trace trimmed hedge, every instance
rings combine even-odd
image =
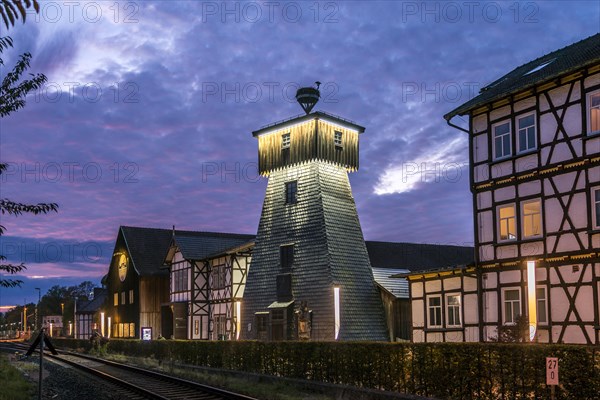
[[[556,387],[556,399],[600,399],[600,346],[522,344],[434,343],[322,342],[191,341],[165,340],[144,342],[136,340],[111,340],[106,347],[109,352],[134,356],[149,357],[188,364],[347,385],[449,399],[550,399],[550,388],[545,385],[545,357],[559,357],[560,386]],[[90,342],[80,340],[54,339],[57,346],[90,349]]]

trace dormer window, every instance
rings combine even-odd
[[[338,131],[334,131],[334,145],[337,147],[342,147],[342,132]]]
[[[286,149],[290,147],[291,140],[290,135],[291,135],[289,132],[282,135],[282,149]]]

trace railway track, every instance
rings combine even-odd
[[[136,399],[177,400],[258,400],[254,398],[164,374],[158,372],[124,364],[70,352],[60,351],[58,357],[44,352],[44,358],[54,360],[69,365],[77,370],[93,375],[131,393],[129,398]],[[10,347],[21,350],[26,350],[27,346],[11,343]]]

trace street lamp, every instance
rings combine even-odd
[[[37,330],[39,326],[40,327],[41,327],[40,312],[39,308],[41,300],[41,288],[36,288],[34,289],[38,291],[38,304],[37,302],[35,313],[36,313],[35,324],[35,330]]]

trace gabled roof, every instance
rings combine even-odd
[[[204,254],[208,255],[243,243],[253,238],[253,235],[178,230],[122,226],[120,229],[122,233],[133,265],[136,271],[140,276],[167,275],[168,271],[162,268],[173,238],[177,238],[177,245],[181,247],[187,256],[191,259],[202,259]]]
[[[476,108],[518,92],[528,89],[545,82],[576,71],[580,69],[600,62],[600,32],[585,39],[545,55],[518,67],[504,76],[481,89],[480,94],[444,116],[447,121],[458,115],[463,115]]]
[[[413,271],[419,271],[428,269],[470,264],[474,262],[474,247],[431,244],[397,243],[374,241],[366,241],[367,250],[369,255],[370,263],[373,268],[386,268],[403,269]]]
[[[267,132],[272,132],[276,130],[282,129],[289,125],[293,125],[315,119],[320,119],[337,124],[341,126],[355,130],[359,133],[364,133],[365,128],[349,120],[339,116],[322,111],[316,111],[309,114],[298,115],[287,119],[266,125],[257,130],[252,132],[253,136],[256,137]]]
[[[84,313],[94,313],[100,309],[106,299],[107,295],[107,289],[101,289],[96,294],[93,299],[88,301],[82,302],[78,302],[77,309],[77,314]]]
[[[205,232],[193,232],[191,235],[190,232],[180,233],[176,232],[173,242],[179,249],[185,259],[192,260],[202,260],[210,256],[220,254],[227,250],[244,244],[254,239],[255,235],[243,234]]]
[[[391,294],[397,299],[409,299],[409,287],[407,279],[395,278],[391,277],[403,273],[408,273],[409,271],[405,269],[377,268],[372,268],[374,280],[378,285]]]

